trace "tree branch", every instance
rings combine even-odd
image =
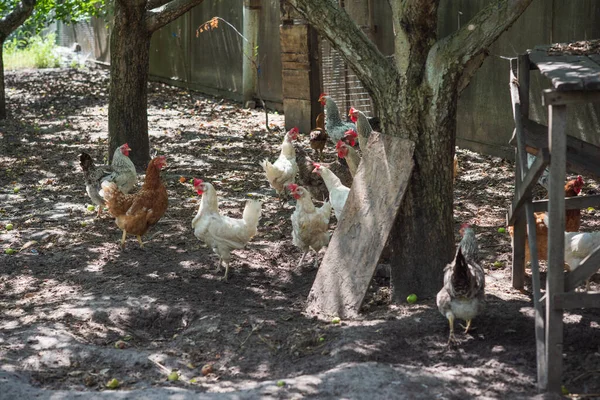
[[[172,0],[148,0],[146,7],[147,10],[152,10],[152,9],[160,7]]]
[[[0,20],[0,43],[3,43],[6,38],[16,29],[25,22],[26,19],[31,15],[36,4],[36,0],[22,0],[10,13]]]
[[[360,28],[353,22],[346,12],[333,1],[329,0],[288,0],[298,11],[318,32],[329,40],[332,46],[338,50],[376,101],[386,96],[380,91],[395,86],[394,82],[399,81],[399,75],[392,62],[383,55]]]
[[[453,63],[459,75],[460,82],[457,82],[459,91],[464,89],[483,61],[487,56],[487,50],[505,30],[511,26],[528,7],[532,0],[498,0],[493,2],[481,11],[472,19],[457,31],[436,43],[430,53],[427,70],[431,72],[448,69]],[[429,74],[428,78],[435,80],[434,74]]]
[[[203,0],[173,0],[161,6],[147,11],[146,16],[146,24],[148,32],[152,33],[167,24],[173,21],[197,5],[203,2]]]

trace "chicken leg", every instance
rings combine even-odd
[[[320,253],[316,252],[315,253],[314,268],[317,269],[318,269],[319,265],[319,254]]]
[[[140,244],[140,247],[143,248],[144,248],[144,245],[142,239],[140,235],[137,235],[137,239]]]
[[[298,268],[299,267],[301,266],[303,261],[305,257],[308,252],[308,250],[303,253],[301,258],[298,264]]]
[[[471,326],[471,324],[472,320],[467,320],[466,323],[467,321],[466,327],[461,325],[461,328],[462,326],[465,330],[464,333],[467,334]]]
[[[451,313],[447,313],[447,317],[449,324],[450,329],[449,338],[447,346],[449,346],[453,345],[457,343],[457,341],[454,334],[454,315]]]
[[[121,241],[121,248],[124,249],[125,245],[126,235],[127,237],[127,233],[124,229],[123,232],[123,233]]]

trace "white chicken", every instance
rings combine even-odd
[[[339,158],[345,159],[352,177],[356,175],[359,165],[361,161],[361,157],[358,153],[354,148],[355,142],[356,137],[357,139],[357,133],[352,130],[348,130],[345,134],[343,139],[339,140],[336,145],[336,150]]]
[[[321,248],[327,246],[329,242],[330,236],[328,232],[328,226],[331,213],[331,204],[327,201],[319,209],[314,206],[310,192],[304,188],[295,184],[287,185],[292,195],[296,200],[296,206],[291,218],[293,231],[292,232],[293,244],[301,249],[303,253],[298,265],[299,267],[310,249],[315,250],[315,269],[318,265],[318,253]]]
[[[202,198],[198,211],[192,222],[195,236],[206,243],[219,256],[219,260],[216,271],[220,272],[221,264],[225,264],[225,274],[223,279],[227,281],[232,249],[242,249],[257,232],[257,228],[261,213],[261,201],[247,200],[242,219],[236,219],[221,215],[219,211],[217,193],[212,185],[199,179],[194,179],[194,188]]]
[[[565,232],[565,259],[566,269],[572,271],[579,267],[582,261],[593,252],[596,248],[600,246],[600,231],[594,232]],[[586,291],[589,291],[590,285],[589,279],[586,282]]]
[[[260,164],[263,169],[270,184],[276,191],[278,195],[281,195],[284,191],[287,185],[295,182],[295,177],[298,172],[298,167],[296,161],[296,156],[294,147],[292,141],[297,139],[299,130],[295,127],[286,133],[281,148],[280,155],[274,163],[270,163],[266,158]]]
[[[340,221],[343,209],[351,189],[345,186],[344,186],[338,177],[328,168],[317,163],[313,163],[314,168],[313,172],[321,176],[329,192],[329,200],[334,211],[338,222]]]

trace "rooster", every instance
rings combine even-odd
[[[157,223],[166,211],[168,204],[168,198],[166,189],[160,178],[160,171],[166,164],[166,160],[165,156],[158,156],[151,160],[147,168],[144,183],[140,191],[133,194],[123,194],[115,182],[103,181],[102,188],[104,195],[110,214],[115,217],[116,224],[123,232],[121,243],[121,248],[125,248],[125,242],[127,234],[131,234],[136,235],[141,247],[143,248],[142,236],[147,232],[149,228]]]
[[[356,130],[355,124],[350,122],[343,122],[341,119],[338,107],[334,100],[329,96],[324,93],[320,95],[318,101],[325,106],[325,130],[334,144],[344,137],[344,133],[349,129]]]
[[[219,256],[219,260],[216,271],[219,272],[223,263],[225,267],[225,274],[222,279],[227,281],[232,249],[242,249],[257,232],[257,228],[261,213],[261,201],[247,200],[242,219],[236,219],[221,215],[218,206],[218,197],[212,184],[194,178],[194,188],[202,198],[198,211],[192,222],[195,236],[207,244]]]
[[[349,111],[349,115],[352,121],[356,124],[356,128],[358,135],[358,139],[360,150],[365,154],[367,146],[368,139],[371,134],[373,130],[365,114],[358,110],[353,107],[351,107]]]
[[[357,133],[352,130],[348,130],[345,134],[343,139],[339,140],[336,145],[336,150],[339,158],[345,159],[349,169],[353,178],[356,175],[358,167],[361,161],[361,157],[355,149],[354,150],[355,140],[357,137]]]
[[[454,320],[458,318],[466,321],[465,333],[468,333],[473,318],[483,311],[485,304],[485,276],[483,268],[471,258],[473,254],[472,249],[478,249],[474,233],[471,235],[472,229],[463,229],[465,233],[456,253],[454,260],[444,268],[444,286],[437,294],[436,301],[440,313],[448,320],[450,329],[448,345],[455,344],[456,340],[454,334]]]
[[[536,227],[536,240],[538,256],[538,260],[547,260],[548,246],[548,216],[546,212],[536,212],[534,215]],[[573,209],[565,211],[565,231],[570,232],[575,232],[579,231],[581,220],[581,209]],[[566,183],[564,188],[565,192],[565,197],[574,197],[579,194],[584,184],[582,177],[578,176],[577,178],[570,180]],[[530,250],[528,240],[525,243],[525,262],[527,263],[530,259]],[[509,225],[508,230],[511,237],[514,235],[514,227]]]
[[[462,224],[459,231],[462,237],[460,244],[461,249],[464,256],[467,260],[471,260],[474,262],[479,262],[478,246],[474,230],[470,225],[465,223],[466,224]]]
[[[298,171],[298,167],[296,161],[296,156],[294,146],[292,141],[298,139],[298,128],[295,127],[286,133],[281,148],[280,155],[274,163],[270,163],[266,158],[260,164],[263,169],[270,184],[276,191],[279,196],[283,193],[287,184],[295,182],[295,177]]]
[[[328,138],[328,136],[325,130],[324,121],[324,114],[320,113],[316,119],[316,128],[310,132],[309,138],[310,142],[310,146],[315,152],[318,156],[320,161],[322,161],[323,151]]]
[[[298,265],[301,265],[310,248],[316,252],[314,265],[316,269],[318,266],[318,253],[321,248],[327,246],[329,242],[330,236],[328,232],[328,228],[331,212],[331,204],[327,201],[320,208],[316,208],[313,203],[310,193],[304,188],[295,184],[289,184],[288,188],[296,200],[296,206],[291,218],[293,231],[292,232],[293,244],[301,249],[303,253]]]
[[[317,163],[313,163],[314,168],[313,172],[322,177],[329,192],[329,200],[334,211],[338,222],[341,220],[342,212],[350,192],[350,188],[344,186],[338,177],[328,168]]]
[[[96,166],[91,156],[83,151],[79,157],[81,167],[84,173],[87,194],[97,207],[97,218],[101,215],[102,209],[105,204],[101,187],[102,182],[114,182],[122,193],[126,194],[130,192],[137,182],[137,175],[135,167],[129,157],[130,147],[126,143],[116,149],[114,153],[112,162],[110,166],[106,165]]]

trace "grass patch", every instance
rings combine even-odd
[[[54,68],[60,66],[60,58],[55,51],[56,47],[54,34],[50,34],[45,36],[34,36],[24,45],[24,41],[15,39],[8,41],[4,44],[4,52],[3,56],[5,69],[10,70],[28,68]]]

